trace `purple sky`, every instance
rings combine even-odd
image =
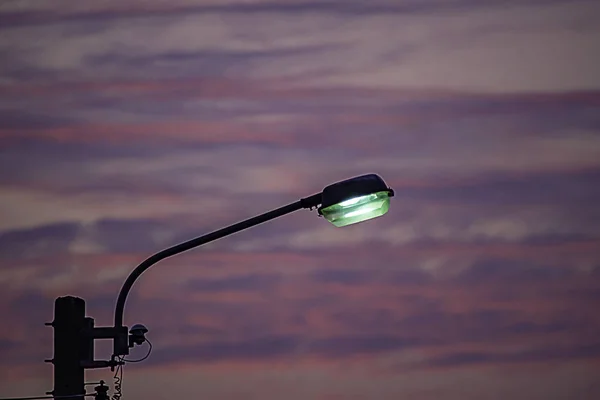
[[[118,290],[131,268],[157,250],[317,192],[330,183],[363,173],[378,172],[397,193],[386,217],[338,229],[305,210],[167,261],[149,271],[135,286],[126,307],[125,322],[147,324],[155,350],[147,362],[125,367],[124,399],[274,399],[302,400],[361,399],[533,400],[600,399],[600,4],[596,1],[500,0],[287,0],[51,1],[7,0],[0,2],[0,318],[0,396],[39,395],[52,388],[52,367],[42,362],[52,356],[52,330],[42,325],[52,319],[54,297],[65,295],[83,296],[97,325],[110,325]],[[88,380],[103,379],[112,384],[112,374],[107,370],[88,373]],[[97,358],[110,357],[110,343],[98,348]]]

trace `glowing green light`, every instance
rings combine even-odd
[[[384,215],[389,210],[390,200],[390,195],[388,191],[381,191],[371,194],[352,198],[327,207],[321,210],[323,217],[337,227],[341,227],[357,223]]]

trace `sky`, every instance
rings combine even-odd
[[[364,173],[379,173],[396,192],[387,216],[339,229],[306,209],[165,261],[151,269],[135,284],[125,308],[125,325],[145,324],[154,347],[147,362],[125,365],[123,399],[270,399],[309,400],[356,399],[541,400],[600,398],[600,95],[600,2],[573,0],[259,0],[79,1],[5,0],[0,3],[0,313],[0,397],[40,395],[52,389],[52,366],[42,361],[52,357],[52,330],[42,324],[52,320],[54,298],[67,295],[83,297],[97,326],[110,326],[119,286],[137,264],[158,250],[316,193],[328,184]],[[87,373],[88,381],[103,379],[113,388],[112,372],[100,370]],[[110,358],[110,342],[97,343],[96,359]],[[131,357],[144,356],[146,348],[135,348]]]

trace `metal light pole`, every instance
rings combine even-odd
[[[114,327],[95,327],[93,318],[85,317],[85,300],[73,297],[62,297],[55,300],[55,320],[47,325],[54,326],[54,358],[46,361],[54,363],[54,390],[48,393],[56,397],[65,396],[76,396],[84,393],[84,369],[115,367],[124,364],[123,357],[129,354],[129,348],[144,343],[147,330],[143,325],[134,325],[130,331],[123,323],[124,309],[127,297],[136,280],[150,267],[162,260],[224,237],[301,209],[311,209],[318,208],[318,214],[336,226],[340,227],[360,222],[383,215],[388,211],[390,199],[395,194],[378,175],[369,174],[342,181],[328,186],[321,192],[299,200],[295,202],[163,250],[149,257],[135,268],[126,279],[119,293],[116,304],[114,318]],[[104,361],[94,360],[94,339],[113,339],[113,354],[110,360]]]
[[[79,298],[71,297],[60,297],[55,300],[54,320],[46,325],[54,327],[54,356],[52,360],[45,360],[54,364],[54,391],[49,393],[57,397],[76,395],[84,393],[84,367],[80,364],[86,353],[84,338],[81,334],[85,324],[85,301]],[[74,398],[78,400],[83,400],[83,396]]]

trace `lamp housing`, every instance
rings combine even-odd
[[[318,213],[335,226],[341,227],[361,222],[384,215],[389,210],[390,198],[394,196],[394,191],[386,185],[382,178],[375,174],[367,174],[342,181],[328,186],[323,190],[321,205],[318,209]]]

